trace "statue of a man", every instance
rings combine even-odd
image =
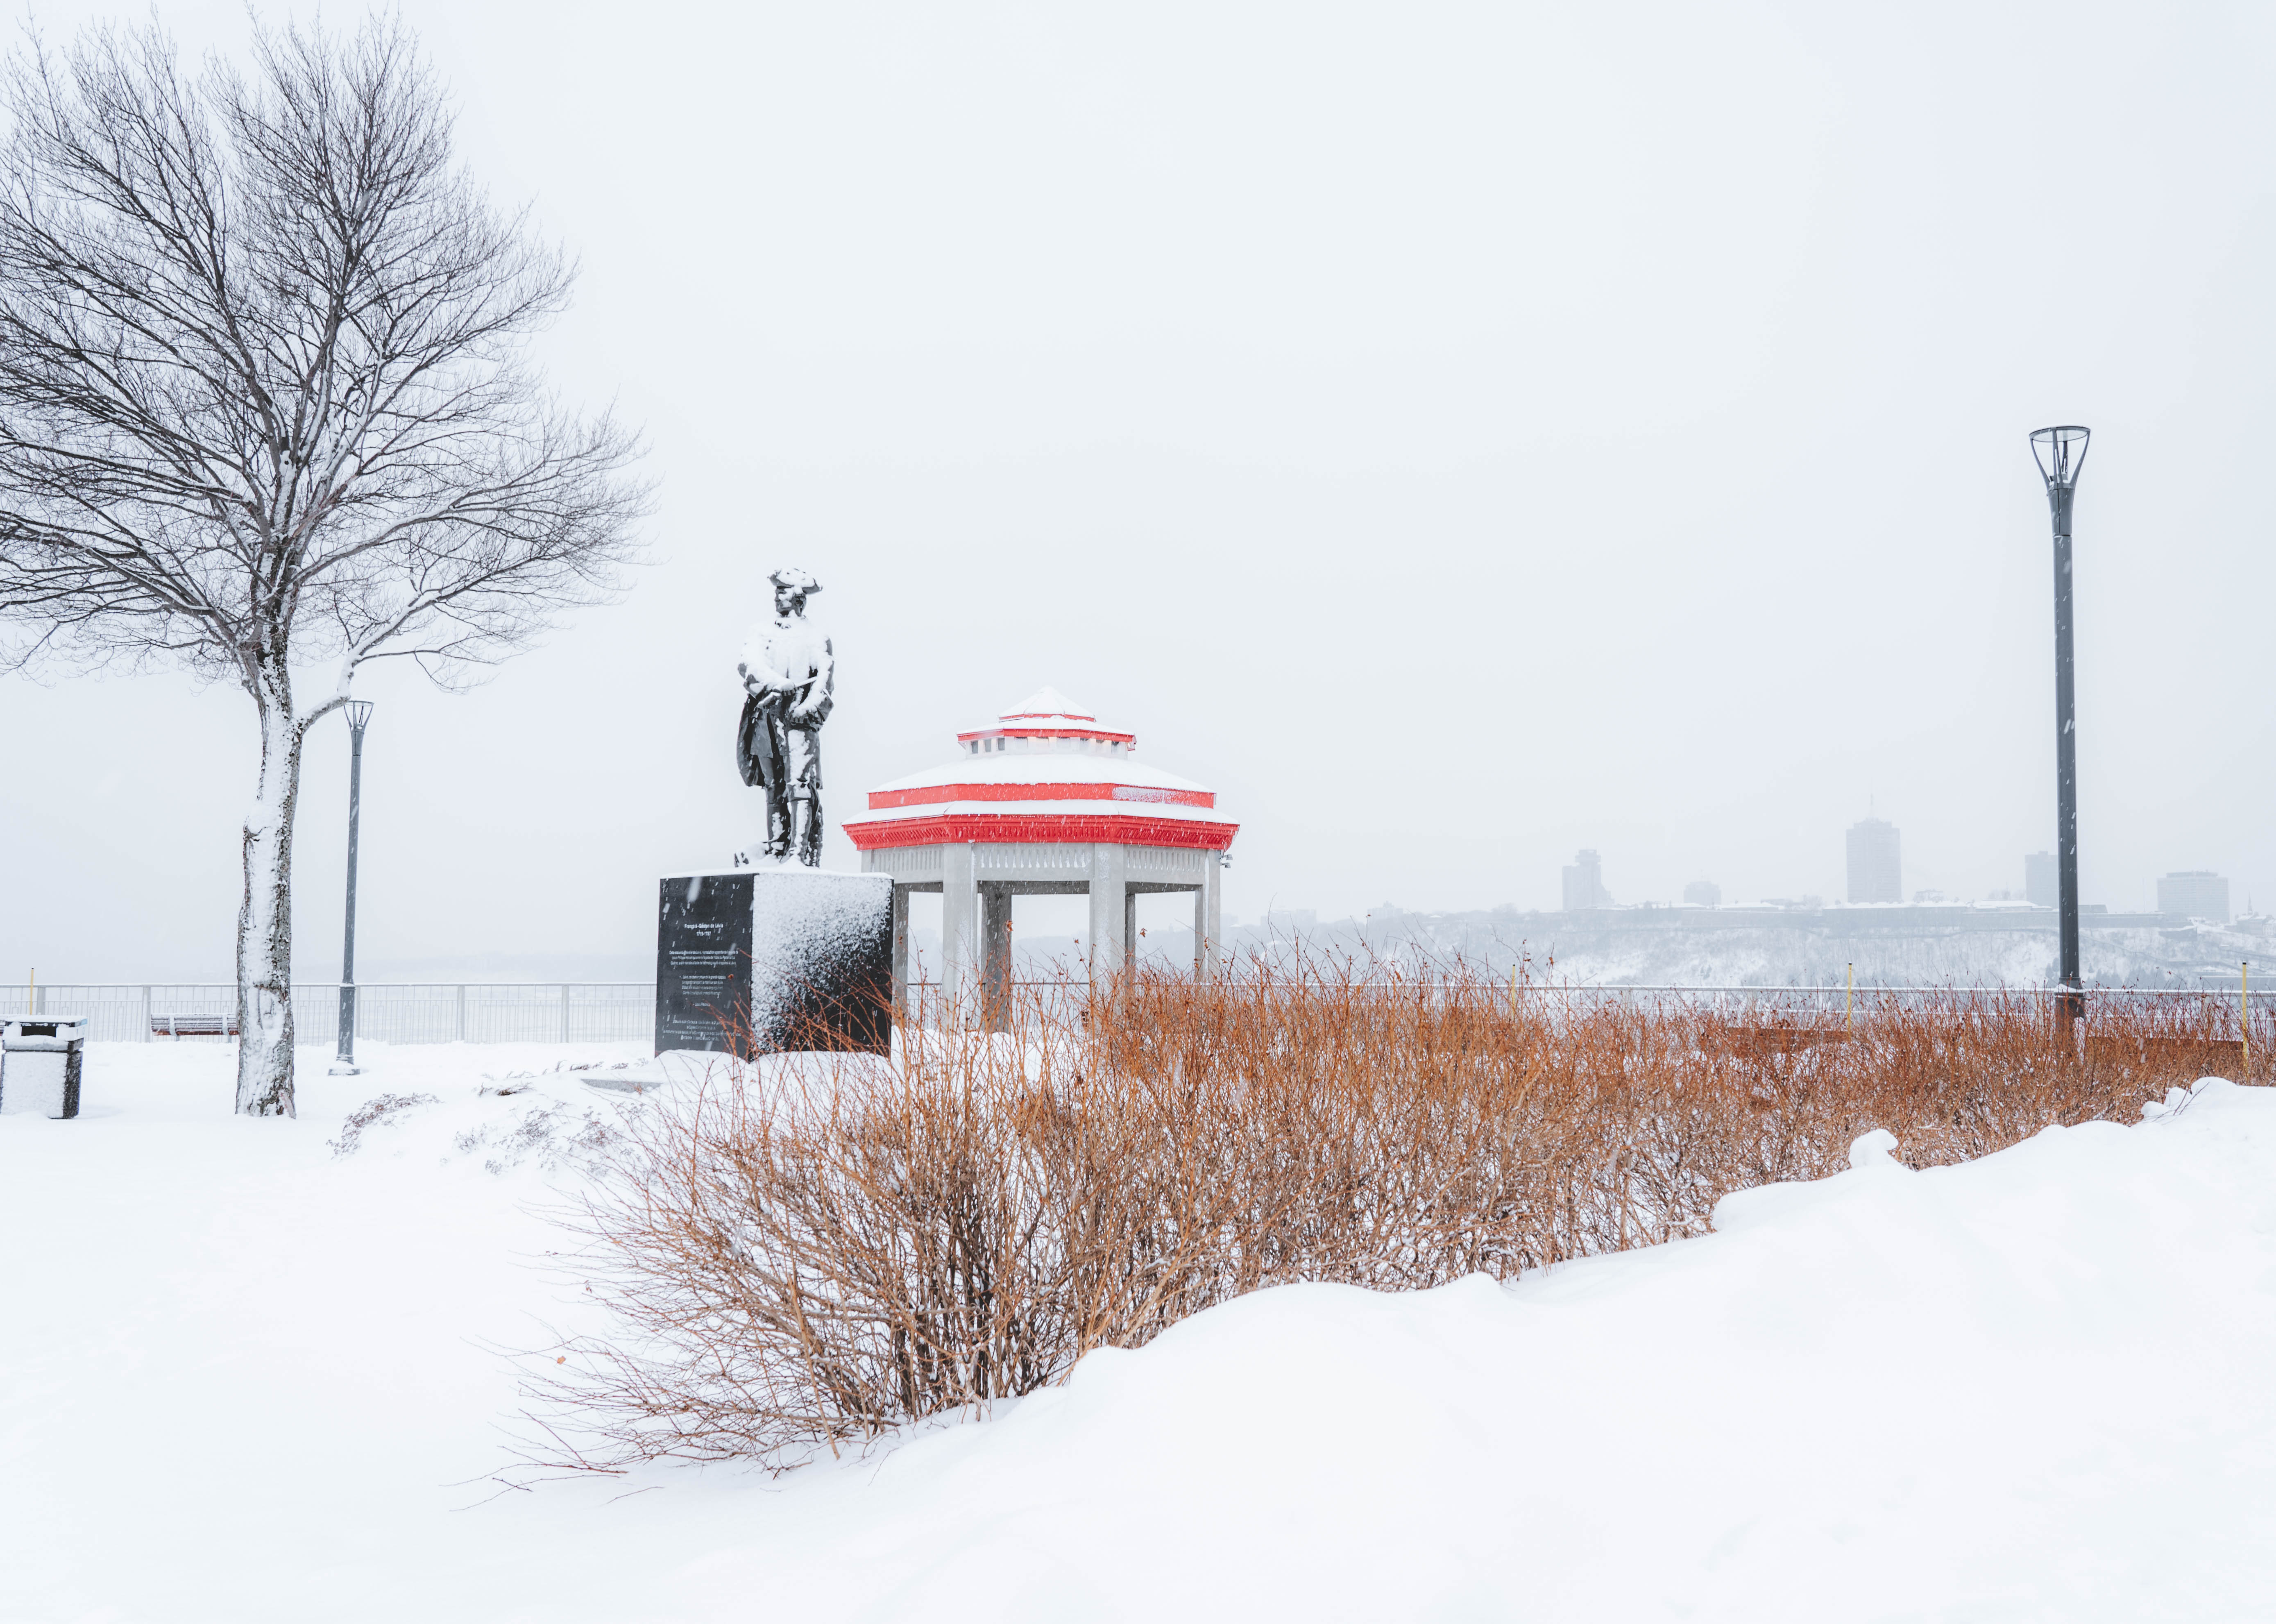
[[[805,616],[808,599],[822,588],[805,571],[786,567],[772,573],[774,616],[755,626],[741,649],[737,674],[747,694],[737,733],[737,759],[744,782],[764,791],[763,838],[736,853],[737,864],[750,862],[758,852],[778,861],[793,854],[805,866],[819,865],[823,839],[818,734],[833,704],[834,656],[830,638]]]

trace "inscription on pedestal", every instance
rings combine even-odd
[[[666,878],[661,884],[656,1028],[656,1049],[730,1051],[747,1046],[750,1022],[754,907],[751,874]]]

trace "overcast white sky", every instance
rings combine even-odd
[[[2270,825],[2270,291],[2276,286],[2276,9],[2210,5],[405,5],[457,93],[467,162],[583,258],[577,307],[544,344],[557,383],[646,424],[663,496],[637,588],[463,698],[383,667],[366,758],[360,951],[369,973],[399,962],[652,953],[656,876],[725,855],[747,815],[731,760],[734,652],[778,559],[815,572],[842,676],[823,749],[833,863],[854,859],[836,823],[870,785],[947,758],[951,737],[1048,681],[1138,733],[1143,759],[1210,784],[1240,823],[1228,910],[1556,907],[1559,865],[1593,845],[1619,900],[1668,899],[1707,877],[1730,898],[1841,892],[1843,829],[1873,806],[1903,830],[1907,889],[2010,889],[2053,832],[2050,569],[2045,505],[2024,436],[2052,421],[2094,427],[2077,512],[2083,865],[2085,899],[2145,908],[2158,873],[2204,866],[2276,902],[2276,830]],[[57,981],[227,976],[255,740],[245,697],[170,679],[34,682],[0,679],[0,961]],[[300,973],[338,973],[346,730],[327,724],[308,754],[299,846]],[[242,49],[235,0],[162,8],[187,46]],[[51,38],[104,9],[34,2]]]

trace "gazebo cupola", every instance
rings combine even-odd
[[[952,1006],[975,968],[991,990],[1009,984],[1012,898],[1020,894],[1088,893],[1090,922],[1085,940],[1095,976],[1127,964],[1134,936],[1134,898],[1143,892],[1193,892],[1197,973],[1209,974],[1220,935],[1222,866],[1239,826],[1220,819],[1212,790],[1134,761],[1135,735],[1102,724],[1049,687],[1001,714],[994,725],[957,734],[957,757],[944,766],[895,780],[869,793],[868,811],[843,825],[861,855],[863,871],[891,874],[894,885],[894,953],[896,990],[907,985],[907,896],[920,891],[944,894],[942,986]]]
[[[1135,751],[1135,735],[1101,726],[1093,715],[1081,710],[1048,686],[1012,710],[1002,713],[995,725],[958,734],[958,741],[969,755],[1071,753],[1122,758]]]

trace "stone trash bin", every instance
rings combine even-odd
[[[86,1021],[21,1019],[0,1024],[0,1114],[41,1114],[55,1119],[71,1119],[79,1115]]]

